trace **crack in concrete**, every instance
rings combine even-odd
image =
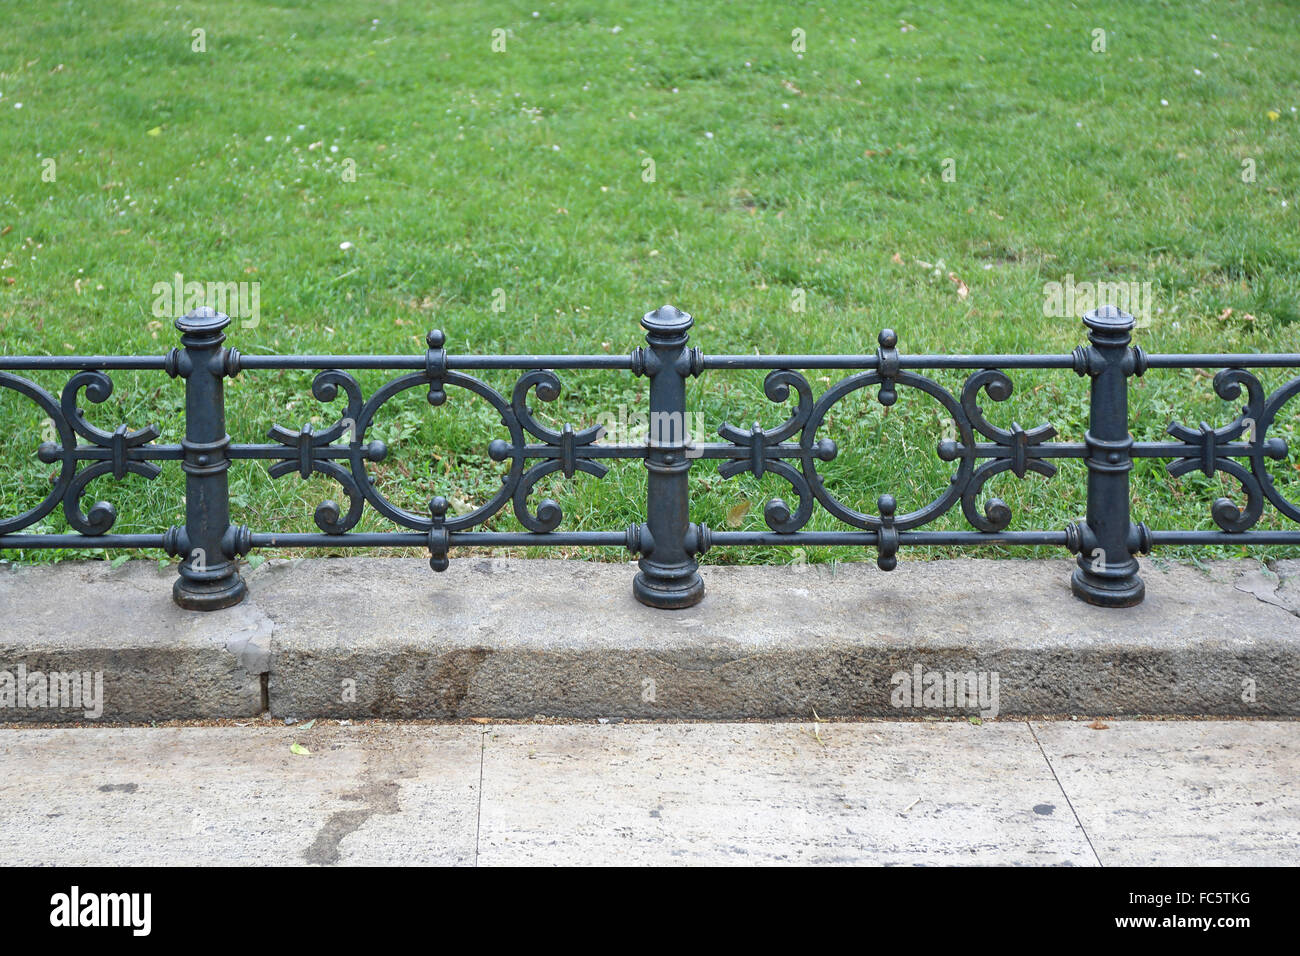
[[[1300,602],[1294,603],[1282,595],[1282,591],[1289,581],[1289,577],[1263,563],[1257,568],[1243,573],[1233,585],[1235,590],[1250,594],[1263,603],[1278,607],[1297,617],[1300,617]]]
[[[234,655],[247,673],[255,676],[268,674],[270,670],[271,648],[275,625],[271,619],[248,600],[244,612],[248,617],[227,640],[225,646],[226,650]]]

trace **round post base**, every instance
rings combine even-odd
[[[189,610],[205,611],[216,610],[233,606],[241,602],[247,594],[247,584],[237,572],[228,577],[211,581],[196,581],[178,578],[173,587],[173,598],[175,603],[182,608]]]
[[[643,570],[634,577],[633,592],[637,600],[647,606],[662,609],[681,609],[697,605],[704,597],[704,582],[696,570],[692,568],[683,575],[670,577],[650,576]]]
[[[1091,575],[1080,569],[1075,569],[1071,579],[1071,589],[1075,596],[1089,604],[1100,607],[1117,608],[1133,607],[1141,603],[1145,595],[1145,585],[1141,578],[1135,574],[1122,578],[1106,579]]]

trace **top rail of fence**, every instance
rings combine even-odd
[[[425,352],[406,354],[275,355],[239,354],[241,370],[423,370],[426,365]],[[633,362],[630,355],[517,354],[513,355],[460,355],[449,353],[446,360],[447,369],[467,371],[552,369],[561,370],[628,370]],[[932,370],[967,370],[991,368],[1017,370],[1074,368],[1074,354],[899,354],[899,369]],[[782,355],[704,354],[702,361],[703,370],[766,370],[779,369],[876,370],[880,365],[879,355],[840,355],[786,354]],[[155,371],[166,369],[166,356],[0,356],[0,371],[80,370]],[[1147,368],[1300,368],[1300,353],[1153,353],[1145,355]]]

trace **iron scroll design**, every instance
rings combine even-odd
[[[798,406],[790,418],[770,434],[756,425],[748,432],[724,423],[718,432],[747,455],[721,464],[719,473],[728,478],[747,472],[759,477],[770,471],[789,481],[801,504],[793,514],[783,499],[771,499],[764,507],[764,518],[771,530],[789,535],[798,531],[812,518],[814,500],[843,523],[862,529],[878,530],[887,526],[903,531],[928,524],[949,511],[959,500],[966,520],[981,532],[999,532],[1008,528],[1013,514],[1002,499],[991,498],[980,513],[977,501],[985,483],[996,474],[1008,471],[1023,479],[1030,470],[1051,478],[1057,469],[1036,454],[1044,442],[1057,434],[1051,425],[1043,424],[1027,430],[1014,422],[1009,430],[989,424],[977,399],[981,389],[994,401],[1005,401],[1013,392],[1012,379],[996,368],[978,371],[967,378],[959,398],[928,377],[901,370],[887,377],[878,371],[861,372],[838,381],[814,404],[808,379],[793,370],[779,369],[768,374],[764,391],[771,401],[785,401],[792,387],[798,395]],[[931,395],[949,415],[960,440],[943,439],[936,450],[940,460],[959,463],[941,497],[909,513],[872,515],[859,512],[830,494],[816,468],[817,461],[831,461],[839,452],[831,438],[816,438],[832,407],[856,390],[879,385],[878,399],[882,405],[893,405],[900,385]],[[976,433],[993,441],[982,449],[976,442]],[[797,458],[801,467],[796,471],[784,458]],[[889,330],[881,334],[881,341],[895,341]],[[785,443],[795,433],[801,435],[797,444]],[[991,459],[977,466],[977,455]]]
[[[624,356],[460,356],[449,354],[442,331],[429,332],[425,354],[405,356],[246,356],[224,345],[228,317],[204,308],[177,320],[182,345],[163,356],[0,357],[0,386],[34,403],[47,420],[47,437],[34,451],[40,463],[57,466],[48,492],[30,509],[0,520],[0,548],[159,548],[182,558],[174,598],[185,608],[227,607],[244,597],[238,562],[254,548],[423,546],[434,570],[444,570],[455,546],[584,545],[624,547],[639,559],[634,594],[656,607],[689,607],[704,594],[697,558],[711,547],[809,543],[875,548],[879,567],[892,570],[904,545],[1026,544],[1064,547],[1078,556],[1072,587],[1081,599],[1103,606],[1130,606],[1144,596],[1135,556],[1161,544],[1300,544],[1300,531],[1254,530],[1269,504],[1289,521],[1300,523],[1300,505],[1281,494],[1268,467],[1291,453],[1279,423],[1300,388],[1299,376],[1266,395],[1255,368],[1300,369],[1300,355],[1150,355],[1130,345],[1133,317],[1108,306],[1084,316],[1090,342],[1068,355],[902,355],[894,331],[881,331],[874,355],[711,356],[687,344],[692,317],[666,305],[643,318],[647,344]],[[487,458],[505,465],[500,487],[480,505],[457,515],[433,486],[425,513],[397,505],[379,489],[369,468],[389,455],[385,443],[370,434],[384,405],[415,388],[437,409],[456,389],[489,403],[505,432],[486,447]],[[839,404],[863,391],[887,408],[908,390],[935,402],[951,427],[934,452],[953,472],[937,498],[901,514],[894,493],[881,491],[873,514],[857,510],[831,493],[818,467],[840,455],[825,425]],[[328,427],[273,425],[266,444],[234,444],[225,433],[223,383],[236,375],[289,368],[316,370],[310,389],[317,402],[344,404]],[[613,444],[597,425],[550,427],[539,420],[529,402],[553,403],[561,394],[565,368],[620,371],[648,379],[650,433],[643,443]],[[1245,402],[1226,426],[1169,424],[1170,442],[1134,442],[1128,430],[1129,381],[1154,368],[1219,367],[1213,385],[1219,399]],[[325,476],[340,490],[314,509],[318,534],[259,532],[230,523],[227,472],[234,462],[267,461],[271,478]],[[1164,458],[1170,476],[1228,474],[1241,486],[1244,505],[1222,496],[1209,506],[1217,531],[1152,530],[1131,518],[1128,473],[1139,458]],[[546,496],[533,504],[539,483],[550,475],[604,477],[617,459],[640,459],[647,471],[645,519],[619,531],[565,531],[562,504]],[[1090,415],[1084,442],[1058,442],[1053,424],[999,427],[988,420],[981,401],[1006,402],[1015,391],[1011,371],[1065,369],[1089,379]],[[688,379],[731,369],[766,370],[762,394],[788,416],[772,429],[720,424],[718,442],[694,443],[683,426]],[[163,444],[157,424],[103,430],[90,424],[78,402],[104,403],[113,393],[112,370],[163,371],[185,382],[185,436],[179,444]],[[1058,459],[1081,459],[1089,469],[1087,515],[1064,529],[1013,531],[1011,507],[984,488],[997,475],[1053,480]],[[186,475],[186,521],[157,534],[113,535],[117,511],[107,499],[82,509],[92,482],[134,474],[152,481],[167,462],[179,462]],[[766,501],[761,512],[768,531],[717,531],[690,521],[689,472],[715,460],[721,477],[777,475],[790,491]],[[58,397],[19,373],[73,371]],[[472,373],[487,369],[519,372],[507,395]],[[24,533],[60,508],[72,534]],[[804,373],[812,369],[845,371],[818,396]],[[354,372],[360,368],[394,373],[367,396]],[[922,530],[958,508],[969,531]],[[524,532],[482,530],[508,506]],[[367,506],[393,527],[384,533],[357,532]],[[925,372],[952,369],[967,373],[955,393]],[[818,506],[846,528],[829,531],[807,530]]]
[[[1226,532],[1242,533],[1254,526],[1263,514],[1265,500],[1292,521],[1300,522],[1300,506],[1279,494],[1265,460],[1284,460],[1289,452],[1285,438],[1268,435],[1282,407],[1300,391],[1300,378],[1291,380],[1266,397],[1258,377],[1241,368],[1224,368],[1217,373],[1213,383],[1216,394],[1226,401],[1237,400],[1245,389],[1248,399],[1240,414],[1229,424],[1216,429],[1203,421],[1196,431],[1176,421],[1168,426],[1168,433],[1182,441],[1190,453],[1167,465],[1169,474],[1178,477],[1198,469],[1208,477],[1220,471],[1230,474],[1239,482],[1246,497],[1246,508],[1240,508],[1227,498],[1219,498],[1212,505],[1211,514],[1215,523]],[[1250,462],[1246,469],[1234,459],[1245,456]]]
[[[582,453],[598,440],[600,428],[551,430],[536,420],[526,402],[530,391],[543,401],[554,401],[561,393],[561,380],[550,370],[533,370],[518,378],[510,400],[477,377],[450,371],[433,378],[424,373],[407,374],[384,384],[366,401],[356,377],[336,369],[322,371],[313,380],[312,393],[321,402],[333,402],[341,388],[347,399],[345,412],[336,423],[318,433],[308,423],[296,432],[277,424],[271,430],[269,437],[297,453],[270,466],[270,477],[277,478],[297,472],[303,479],[317,472],[338,481],[350,504],[346,513],[341,515],[338,503],[327,499],[316,509],[315,522],[327,534],[342,535],[356,527],[366,502],[395,525],[427,533],[436,524],[449,532],[468,529],[486,522],[512,501],[516,519],[531,532],[544,535],[558,528],[564,517],[559,503],[545,498],[533,514],[527,503],[534,487],[545,476],[558,471],[568,478],[580,471],[602,478],[609,468]],[[413,513],[399,506],[379,492],[366,469],[366,463],[382,461],[388,453],[382,441],[365,441],[365,436],[382,405],[408,389],[428,387],[430,405],[444,404],[448,385],[461,388],[484,398],[496,411],[511,440],[495,439],[487,448],[491,460],[511,462],[500,489],[488,501],[465,514],[446,518],[446,507],[432,508],[429,516]],[[336,442],[347,434],[346,468],[335,459],[345,450]],[[541,449],[527,444],[529,435],[543,443]],[[539,458],[540,462],[525,469],[525,461]],[[231,457],[238,457],[241,448],[234,446]]]

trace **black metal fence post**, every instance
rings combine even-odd
[[[647,470],[647,522],[640,536],[640,570],[634,581],[634,594],[641,603],[658,608],[685,608],[701,601],[705,589],[694,556],[706,549],[708,533],[702,526],[690,527],[688,477],[691,464],[685,397],[685,379],[702,371],[701,351],[687,348],[688,334],[694,319],[668,304],[641,319],[650,349],[638,348],[634,354],[633,370],[650,378],[649,444],[645,462]]]
[[[1086,520],[1068,528],[1068,545],[1078,556],[1071,583],[1073,593],[1086,602],[1101,607],[1130,607],[1142,602],[1144,589],[1134,554],[1150,551],[1150,535],[1145,526],[1130,523],[1129,473],[1132,468],[1132,441],[1128,418],[1128,377],[1145,371],[1145,358],[1139,349],[1129,349],[1135,318],[1109,304],[1085,314],[1083,321],[1089,330],[1090,347],[1075,349],[1075,372],[1090,376],[1090,412],[1085,463],[1088,469]]]
[[[229,317],[204,306],[175,321],[182,334],[183,349],[173,349],[168,357],[167,372],[185,379],[185,430],[182,467],[186,474],[186,522],[184,528],[172,528],[168,535],[168,550],[183,557],[173,589],[174,601],[184,609],[213,610],[240,603],[247,591],[235,559],[248,551],[247,530],[230,525],[227,471],[231,462],[227,455],[230,440],[225,427],[224,378],[239,371],[239,352],[222,348]]]

